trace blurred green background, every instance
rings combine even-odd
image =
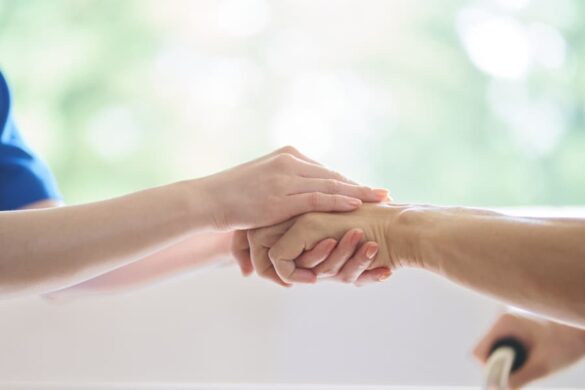
[[[398,201],[487,206],[573,205],[585,202],[585,21],[585,1],[569,0],[312,1],[226,0],[222,1],[8,0],[0,1],[0,64],[14,91],[16,119],[29,142],[46,158],[56,175],[68,203],[96,200],[176,180],[208,174],[289,144],[360,181],[389,188]]]

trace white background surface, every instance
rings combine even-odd
[[[327,385],[273,385],[269,384],[261,385],[256,384],[240,385],[202,384],[198,385],[176,384],[162,384],[156,385],[140,384],[130,385],[104,384],[102,385],[86,385],[81,388],[89,390],[157,390],[165,389],[166,390],[475,390],[479,387],[458,387],[450,386],[446,387],[440,386],[423,387],[417,386],[349,386]],[[69,385],[57,384],[44,384],[32,385],[22,384],[18,385],[12,384],[4,386],[0,385],[0,389],[21,390],[61,390],[80,389],[79,385],[73,384]],[[554,388],[558,390],[575,390],[578,388]]]
[[[400,270],[386,284],[358,289],[349,286],[330,284],[283,289],[256,278],[244,279],[234,267],[205,271],[179,280],[125,295],[85,299],[65,304],[50,304],[37,298],[0,302],[0,383],[12,381],[40,381],[78,383],[98,382],[183,383],[317,383],[452,386],[480,386],[481,371],[470,356],[470,349],[500,311],[500,305],[425,272],[412,270]],[[585,366],[582,364],[537,385],[585,387]]]

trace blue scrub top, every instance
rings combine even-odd
[[[16,126],[12,115],[11,98],[8,84],[0,71],[0,211],[14,210],[38,201],[47,200],[57,200],[61,199],[55,179],[44,162],[39,159],[29,148],[25,143]]]

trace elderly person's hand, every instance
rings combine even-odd
[[[399,216],[398,208],[388,204],[365,204],[357,210],[345,213],[309,213],[277,225],[249,231],[247,235],[252,263],[244,270],[248,272],[253,268],[260,275],[284,284],[291,283],[313,283],[319,278],[329,278],[333,277],[352,283],[365,270],[376,270],[373,274],[367,272],[361,281],[387,279],[390,270],[398,265],[403,257],[399,250],[405,245],[388,248],[387,232],[391,233],[392,221]],[[241,236],[234,246],[242,258],[246,251],[243,238]]]
[[[378,243],[370,241],[363,242],[364,232],[358,229],[351,229],[339,241],[331,238],[325,239],[316,244],[313,248],[305,251],[295,259],[295,264],[299,267],[295,271],[295,281],[301,283],[313,283],[319,277],[359,286],[382,281],[388,278],[391,273],[388,267],[371,268],[379,248]],[[239,231],[234,234],[232,242],[232,252],[245,276],[253,274],[255,267],[258,274],[283,286],[291,286],[279,277],[268,257],[268,252],[270,248],[279,238],[288,224],[284,223],[273,228],[272,227],[251,231]]]
[[[510,378],[510,384],[512,388],[519,388],[535,380],[542,378],[569,366],[585,356],[585,330],[545,320],[506,313],[499,318],[475,348],[474,355],[481,363],[486,364],[492,345],[499,339],[503,337],[513,337],[523,342],[528,351],[528,358],[526,362],[518,371],[513,373]]]

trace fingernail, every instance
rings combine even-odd
[[[387,190],[383,189],[377,189],[373,190],[373,192],[375,195],[377,199],[383,200],[387,198],[389,193]]]
[[[379,248],[375,245],[373,245],[366,249],[366,251],[365,254],[368,259],[372,259],[377,253]]]
[[[377,279],[381,282],[386,280],[390,277],[391,273],[391,271],[389,270],[387,270]]]

